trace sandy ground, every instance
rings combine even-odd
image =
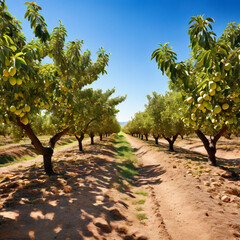
[[[209,239],[239,239],[240,235],[240,221],[239,216],[240,212],[239,205],[239,182],[232,179],[223,178],[228,173],[216,167],[207,166],[206,157],[195,152],[187,151],[180,151],[180,147],[176,153],[171,153],[167,151],[167,145],[161,144],[157,147],[152,143],[147,143],[132,137],[126,135],[127,139],[135,150],[137,156],[142,163],[144,167],[151,167],[155,166],[156,171],[162,172],[160,180],[157,184],[149,184],[149,188],[159,204],[159,210],[161,214],[168,233],[174,239],[201,239],[205,240]],[[233,189],[237,191],[238,197],[231,193],[234,193]],[[235,157],[234,152],[230,158]]]
[[[169,153],[165,145],[155,147],[152,143],[148,143],[132,137],[126,136],[140,162],[138,166],[139,175],[134,178],[134,186],[125,181],[123,190],[119,191],[118,178],[115,153],[113,145],[113,137],[98,142],[95,146],[85,145],[85,153],[79,153],[75,145],[54,154],[54,168],[59,174],[58,178],[45,176],[43,169],[36,165],[30,166],[24,166],[20,169],[9,166],[8,172],[0,173],[4,179],[0,184],[0,235],[0,239],[87,239],[112,240],[117,239],[132,240],[163,240],[168,239],[193,240],[223,240],[240,239],[240,214],[238,190],[240,186],[237,180],[229,178],[228,172],[217,168],[211,167],[206,164],[206,158],[200,154],[189,151]]]

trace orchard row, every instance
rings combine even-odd
[[[168,140],[171,148],[178,135],[182,135],[190,131],[194,131],[201,140],[208,154],[209,159],[212,164],[216,166],[216,144],[220,137],[225,134],[239,133],[240,101],[240,28],[239,24],[231,23],[226,27],[222,35],[218,39],[212,29],[213,18],[208,18],[204,19],[203,16],[191,17],[189,30],[191,53],[191,57],[182,62],[177,62],[177,55],[167,43],[162,45],[152,53],[152,59],[156,60],[158,67],[169,79],[169,88],[173,91],[164,95],[159,95],[154,92],[152,97],[148,96],[149,102],[144,113],[137,113],[134,118],[126,127],[126,131],[135,133],[144,134],[149,126],[154,137],[163,137]],[[149,121],[139,121],[148,117]],[[206,138],[210,135],[210,139]]]
[[[67,32],[61,21],[58,27],[55,27],[51,33],[48,32],[46,23],[43,17],[40,13],[41,7],[32,2],[26,2],[27,10],[25,16],[28,20],[36,38],[28,43],[22,31],[21,23],[7,11],[7,7],[4,0],[0,0],[0,26],[1,30],[0,35],[0,124],[4,127],[10,124],[14,124],[22,129],[29,138],[39,154],[43,155],[45,171],[49,175],[54,174],[51,161],[54,147],[57,141],[66,133],[74,134],[78,140],[81,150],[81,142],[85,133],[88,133],[93,140],[94,135],[119,131],[120,127],[116,120],[115,116],[118,111],[115,107],[120,103],[125,100],[125,97],[119,97],[111,98],[114,89],[105,91],[82,88],[98,79],[101,74],[106,74],[106,69],[109,59],[109,54],[105,52],[103,48],[100,48],[95,62],[91,59],[91,52],[82,50],[83,41],[78,40],[66,42]],[[36,135],[41,133],[42,126],[36,126],[37,121],[40,124],[44,122],[39,121],[41,115],[45,115],[48,121],[44,121],[45,128],[55,135],[50,139],[48,147],[44,147]],[[42,62],[47,56],[52,59],[52,63],[43,64]]]

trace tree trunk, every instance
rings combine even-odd
[[[160,137],[154,137],[155,141],[155,144],[158,144],[158,138]]]
[[[167,137],[162,136],[168,141],[169,145],[169,151],[174,151],[173,144],[174,146],[174,143],[176,140],[179,134],[177,134],[173,136],[172,139],[171,139]]]
[[[94,145],[94,135],[90,135],[91,141],[91,145]]]
[[[215,153],[216,155],[216,146],[217,142],[223,134],[227,131],[227,127],[225,125],[217,134],[217,135],[212,138],[211,136],[210,139],[210,143],[209,141],[203,133],[199,130],[197,130],[195,131],[197,135],[201,140],[203,143],[206,150],[208,154],[208,161],[211,165],[215,166],[217,165],[216,158]]]
[[[107,137],[108,136],[107,132],[105,136]]]
[[[63,131],[56,134],[49,140],[49,147],[43,147],[43,146],[40,141],[34,133],[30,125],[30,124],[25,125],[21,122],[19,117],[17,117],[16,122],[12,120],[13,122],[22,128],[30,139],[35,148],[41,156],[42,155],[43,155],[44,165],[44,167],[46,174],[50,176],[55,174],[52,168],[52,163],[51,161],[53,153],[54,148],[57,141],[65,134],[71,129],[69,128],[67,128],[63,130]]]
[[[47,175],[52,176],[50,175],[55,175],[55,171],[54,173],[52,166],[52,161],[51,161],[53,153],[53,149],[49,147],[48,148],[44,148],[43,161],[44,159],[44,169]]]
[[[148,140],[148,134],[145,134],[145,138],[147,142]]]
[[[103,139],[103,135],[102,134],[98,135],[100,136],[100,141],[104,140]]]
[[[169,151],[173,151],[174,153],[173,143],[174,145],[173,141],[169,140],[168,143],[169,141]]]
[[[84,138],[84,134],[82,133],[80,137],[79,139],[79,137],[75,135],[75,136],[78,141],[79,147],[79,151],[81,151],[82,153],[83,149],[82,142]]]
[[[143,140],[143,135],[141,135],[141,140]]]

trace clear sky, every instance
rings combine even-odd
[[[65,25],[68,32],[68,36],[67,40],[73,40],[75,39],[84,40],[84,49],[89,49],[95,54],[99,47],[103,46],[106,51],[111,53],[109,64],[107,70],[108,74],[103,76],[89,87],[100,88],[104,90],[115,87],[116,91],[115,96],[127,94],[127,98],[124,103],[120,104],[118,108],[120,111],[117,116],[119,121],[128,121],[135,112],[144,110],[144,106],[147,102],[146,95],[155,91],[162,93],[168,90],[168,79],[162,75],[155,62],[150,60],[152,52],[158,47],[158,43],[170,42],[180,61],[189,57],[189,48],[188,23],[191,16],[202,15],[214,18],[216,22],[213,25],[213,30],[219,36],[229,22],[240,22],[240,0],[224,1],[220,0],[210,1],[205,0],[199,1],[173,0],[38,0],[37,4],[43,8],[42,13],[51,32],[54,27],[59,25],[59,19]],[[9,12],[18,18],[23,24],[23,30],[26,36],[30,39],[32,35],[28,22],[23,18],[26,8],[24,4],[25,0],[6,0]]]

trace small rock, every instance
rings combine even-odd
[[[230,202],[230,197],[229,197],[225,195],[221,197],[221,200],[224,202]]]
[[[211,185],[212,187],[216,187],[219,186],[219,183],[215,182],[212,182]]]
[[[65,186],[63,190],[65,193],[70,193],[72,191],[72,187],[70,186]]]
[[[173,168],[177,168],[177,166],[175,165],[173,165]]]
[[[206,186],[210,186],[210,182],[204,182],[205,187]]]

